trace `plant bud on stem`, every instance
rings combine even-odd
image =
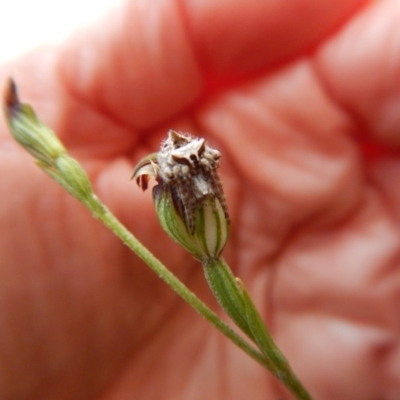
[[[17,93],[16,85],[12,79],[8,79],[4,94],[4,112],[12,134],[17,141],[32,155],[36,158],[38,165],[47,173],[67,190],[73,196],[86,203],[93,202],[93,194],[91,185],[87,175],[79,163],[68,155],[65,148],[52,130],[51,130],[39,120],[31,107],[26,104],[20,103]]]
[[[92,214],[108,227],[173,289],[195,309],[227,337],[249,355],[279,378],[298,399],[307,400],[312,399],[291,370],[286,360],[275,345],[243,284],[234,276],[226,263],[220,257],[229,235],[230,224],[224,194],[216,171],[219,165],[220,153],[206,145],[205,140],[181,134],[171,130],[159,153],[150,155],[141,161],[136,168],[133,176],[144,191],[147,187],[150,177],[154,177],[158,183],[152,191],[158,216],[163,227],[171,237],[186,248],[191,254],[202,262],[210,287],[222,307],[243,332],[259,347],[261,353],[229,327],[183,284],[132,235],[109,211],[94,194],[88,176],[78,162],[67,154],[66,150],[55,134],[38,119],[30,106],[19,102],[14,82],[10,79],[7,83],[4,95],[4,111],[13,136],[24,148],[36,158],[38,165],[70,193],[88,207]]]
[[[170,130],[167,140],[162,144],[160,152],[152,154],[140,161],[132,175],[143,190],[147,190],[149,178],[154,177],[158,183],[153,189],[153,197],[157,215],[161,225],[166,232],[196,258],[202,262],[207,282],[219,304],[235,323],[260,349],[264,356],[264,361],[267,368],[291,390],[299,399],[310,400],[311,398],[296,377],[283,355],[273,341],[262,319],[242,282],[235,277],[229,267],[220,256],[228,238],[230,224],[223,190],[216,171],[219,165],[220,153],[207,145],[204,140]]]
[[[62,144],[49,128],[42,123],[37,117],[33,110],[29,105],[20,103],[18,98],[16,86],[13,80],[10,78],[7,83],[4,93],[4,112],[11,131],[15,139],[30,153],[40,162],[45,165],[49,165],[53,164],[55,159],[61,155],[66,154],[66,150]]]
[[[162,145],[160,152],[145,158],[139,163],[134,172],[133,177],[142,189],[146,191],[149,178],[154,177],[158,183],[153,189],[153,198],[160,223],[164,230],[196,258],[203,262],[215,258],[219,258],[228,238],[230,223],[225,198],[219,178],[216,171],[219,165],[220,153],[207,145],[204,139],[196,138],[170,130],[168,138]]]

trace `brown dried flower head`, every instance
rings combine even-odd
[[[219,256],[226,242],[229,231],[229,217],[224,192],[217,171],[219,166],[220,152],[208,146],[203,138],[197,138],[170,130],[167,139],[162,143],[160,151],[141,160],[135,169],[133,176],[143,190],[147,190],[149,177],[154,177],[158,183],[153,190],[153,196],[156,206],[158,216],[163,227],[173,238],[182,244],[198,258],[213,257]]]

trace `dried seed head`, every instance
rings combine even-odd
[[[228,220],[228,213],[225,199],[221,184],[218,175],[216,171],[219,165],[220,153],[216,150],[209,147],[202,138],[195,138],[188,135],[183,135],[171,130],[168,138],[162,145],[157,157],[160,177],[164,184],[170,188],[178,211],[185,222],[190,233],[193,234],[195,227],[195,210],[205,202],[209,198],[216,198],[221,204],[224,210],[225,216]]]
[[[181,229],[179,224],[174,224],[168,216],[167,220],[165,213],[175,214],[183,222],[183,226],[191,241],[195,240],[196,245],[185,243],[186,248],[191,247],[190,251],[198,258],[209,257],[218,257],[222,250],[228,237],[229,227],[229,219],[227,207],[222,187],[217,172],[221,155],[218,151],[208,146],[203,138],[197,138],[170,130],[168,137],[162,144],[159,152],[144,159],[139,163],[134,172],[134,177],[141,188],[146,189],[149,176],[154,177],[159,184],[154,189],[153,193],[155,202],[158,207],[158,214],[161,224],[174,239],[182,244],[182,232],[170,232]],[[173,224],[174,228],[170,229]]]

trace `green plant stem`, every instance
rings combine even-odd
[[[313,400],[296,376],[267,331],[245,288],[240,288],[229,267],[223,259],[211,259],[204,265],[205,269],[221,270],[221,281],[228,285],[228,290],[234,293],[232,302],[238,305],[238,292],[242,293],[243,315],[250,314],[250,326],[255,326],[255,335],[250,335],[256,338],[261,336],[262,343],[254,339],[260,347],[261,353],[251,345],[227,325],[192,292],[143,245],[134,236],[100,201],[94,194],[81,200],[89,209],[95,218],[100,220],[136,254],[165,282],[182,298],[201,315],[221,332],[225,336],[261,365],[266,368],[284,384],[295,396],[299,400]]]
[[[257,350],[227,325],[169,270],[142,244],[136,238],[100,201],[94,194],[91,198],[83,202],[91,212],[93,216],[101,221],[126,245],[140,258],[165,282],[182,298],[193,308],[208,321],[213,325],[225,336],[229,339],[247,354],[264,367],[270,369],[271,365],[264,355]]]
[[[273,375],[277,377],[298,399],[305,400],[311,400],[311,397],[298,379],[284,356],[278,347],[274,342],[268,330],[251,298],[242,282],[234,276],[226,262],[221,258],[210,258],[203,264],[205,275],[210,287],[218,302],[224,310],[249,338],[255,342],[265,357],[267,367]]]

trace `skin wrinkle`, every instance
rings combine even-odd
[[[348,322],[352,321],[352,323],[357,322],[359,325],[361,321],[356,318],[354,318],[354,315],[348,315],[347,314]],[[343,310],[339,313],[335,313],[335,318],[344,318],[347,316],[343,314]],[[369,321],[368,322],[369,327],[376,326],[376,321],[366,320],[365,322]],[[299,282],[300,280],[295,278],[297,277],[295,276],[292,278],[294,282]],[[377,296],[376,294],[377,299],[380,299],[382,295],[377,292]],[[378,370],[385,367],[381,365],[377,365]],[[359,307],[358,310],[362,310],[367,311],[365,308]],[[301,308],[302,307],[297,304],[296,303],[296,307],[299,307],[301,313]],[[320,290],[322,291],[326,290],[323,286]],[[389,322],[391,319],[393,322],[393,318],[389,318],[387,321]],[[321,297],[316,294],[315,298],[319,298]],[[383,326],[381,327],[385,329],[385,330],[388,329]],[[281,271],[284,269],[280,268],[279,270]],[[338,276],[342,276],[342,274],[338,274]],[[349,304],[353,304],[353,302],[349,302]],[[338,310],[340,306],[340,304],[339,303],[338,306]],[[291,275],[293,275],[293,271],[292,270]],[[282,305],[282,298],[280,301]],[[318,304],[318,309],[320,306],[320,304]],[[385,291],[386,294],[389,291]],[[306,308],[309,310],[309,307]],[[326,314],[326,310],[325,308],[325,312]],[[374,315],[378,315],[380,314],[376,314]],[[371,292],[368,293],[372,294]],[[317,305],[316,302],[315,305]],[[312,286],[312,281],[311,284]],[[379,309],[379,304],[378,307]]]
[[[350,16],[367,3],[363,1],[350,1],[335,3],[336,8],[331,6],[329,1],[322,2],[314,1],[309,2],[293,1],[290,5],[277,1],[264,2],[259,0],[252,0],[246,3],[246,9],[241,8],[241,1],[218,1],[220,2],[187,0],[185,14],[188,20],[187,25],[191,28],[189,33],[193,40],[194,46],[204,69],[211,79],[227,79],[226,75],[241,75],[267,68],[288,60],[314,46],[328,35]],[[239,20],[240,24],[232,24],[231,20]],[[261,12],[263,19],[256,18]],[[282,32],[281,26],[289,27]],[[235,66],[235,70],[230,70],[231,66]],[[203,26],[208,27],[205,32]]]
[[[330,391],[332,398],[349,399],[356,397],[362,399],[375,399],[376,394],[381,393],[380,381],[375,387],[371,387],[367,384],[360,384],[362,376],[366,377],[377,376],[376,372],[382,367],[369,361],[370,350],[371,346],[382,341],[385,336],[381,331],[373,330],[332,318],[326,318],[317,315],[303,318],[306,326],[314,327],[309,336],[305,336],[305,331],[300,329],[300,319],[297,320],[297,329],[296,336],[300,339],[298,343],[297,352],[306,354],[311,358],[315,358],[314,353],[317,349],[319,356],[320,363],[310,363],[304,367],[319,378],[313,390],[320,391]],[[338,386],[327,378],[331,368],[335,368],[336,372],[346,390],[342,392]],[[296,322],[287,330],[283,324],[281,332],[283,338],[288,339],[293,333],[292,329],[296,326]],[[339,360],[345,354],[345,364]],[[354,357],[358,353],[359,363]],[[336,365],[341,365],[341,369],[337,369]],[[354,387],[354,381],[360,383]],[[340,345],[341,352],[336,351]],[[324,359],[330,362],[324,363]],[[364,340],[359,340],[360,336]]]
[[[137,130],[120,118],[114,113],[99,104],[95,104],[84,96],[77,88],[75,82],[66,78],[64,71],[64,61],[57,67],[57,72],[65,90],[65,104],[63,112],[64,116],[61,132],[57,131],[62,138],[63,131],[67,133],[65,140],[66,147],[70,148],[78,142],[82,142],[79,147],[83,147],[87,154],[84,153],[83,156],[102,157],[112,158],[122,153],[119,146],[112,152],[109,146],[124,145],[122,152],[130,153],[134,147],[138,145],[139,139]],[[82,127],[82,123],[80,123],[75,119],[71,120],[71,115],[75,115],[83,118],[84,125],[91,125],[92,120],[101,118],[103,119],[99,124],[100,130],[107,134],[99,141],[98,131],[92,127],[88,134],[81,128],[83,134],[78,134],[74,137],[70,132],[76,132],[78,127]],[[114,136],[117,132],[116,126],[119,126],[122,134],[120,139],[118,134],[112,142],[106,137],[112,132]],[[93,131],[96,135],[96,139],[95,143],[99,144],[99,151],[96,152],[93,145]],[[81,137],[88,136],[87,148],[90,146],[90,153],[87,149]],[[110,129],[104,129],[109,123]],[[93,114],[93,119],[88,118]],[[107,141],[107,147],[103,144]],[[68,142],[72,143],[68,147]],[[82,111],[86,108],[86,112]]]
[[[82,63],[77,62],[76,51],[76,43],[69,49],[60,65],[61,72],[69,85],[80,92],[80,96],[86,97],[90,103],[99,104],[100,110],[106,109],[128,125],[145,129],[153,126],[181,110],[181,105],[185,107],[193,101],[199,93],[202,79],[199,73],[181,22],[179,20],[179,8],[168,1],[160,0],[153,4],[145,1],[125,2],[125,6],[116,16],[122,22],[116,25],[114,30],[105,37],[99,35],[94,38],[103,46],[102,51],[96,54],[93,59]],[[117,64],[120,69],[118,74],[111,74],[107,82],[102,79],[103,68],[111,68]],[[99,70],[97,58],[99,54],[108,54],[112,56],[106,59],[110,66],[103,60]],[[114,43],[123,41],[130,52],[121,52]],[[139,35],[131,36],[131,25],[135,25]],[[134,96],[129,96],[122,88],[130,87]],[[85,51],[86,47],[84,42],[79,46],[78,51]],[[134,21],[126,19],[126,13],[134,17]],[[117,96],[118,92],[114,87],[121,87],[123,92]],[[157,43],[159,51],[151,47],[152,43]],[[170,95],[174,95],[174,102],[170,101]],[[140,58],[140,64],[134,61]],[[154,110],[160,115],[156,117]],[[157,61],[161,56],[162,62]],[[180,54],[174,57],[175,52]],[[166,75],[169,79],[165,80]]]
[[[381,343],[377,343],[374,347],[371,348],[371,357],[376,360],[375,363],[383,366],[382,369],[378,370],[376,374],[379,374],[379,380],[382,386],[388,388],[388,392],[390,393],[390,389],[394,382],[394,380],[390,378],[393,374],[390,370],[390,363],[392,355],[396,353],[400,348],[397,338],[387,338],[386,340],[382,340]],[[394,398],[393,395],[388,394],[390,398]],[[394,375],[397,375],[397,368],[396,371]]]
[[[172,395],[173,389],[176,388],[176,379],[179,375],[181,370],[176,364],[176,372],[174,372],[175,366],[175,358],[179,357],[182,352],[185,356],[185,360],[181,360],[185,365],[182,370],[185,376],[182,381],[185,382],[196,372],[191,367],[192,359],[197,361],[194,367],[201,365],[201,356],[205,356],[201,349],[203,342],[199,339],[211,328],[200,324],[196,321],[195,326],[199,325],[196,336],[198,336],[198,346],[190,346],[190,342],[184,345],[184,349],[175,352],[171,352],[166,358],[159,359],[159,355],[163,353],[164,348],[166,344],[172,341],[176,334],[176,326],[172,324],[165,325],[160,333],[154,337],[152,345],[143,347],[139,353],[135,356],[136,360],[136,364],[132,364],[135,370],[135,376],[132,381],[131,374],[126,374],[123,378],[122,386],[129,386],[129,393],[136,393],[140,392],[147,393],[140,398],[152,400],[160,390],[166,398]],[[192,314],[188,307],[184,307],[181,311],[170,318],[170,322],[177,317],[188,312]],[[181,399],[186,399],[185,395],[184,386],[174,398]],[[104,400],[120,398],[112,389],[109,398],[107,395]],[[156,385],[150,381],[154,375],[159,375],[161,378]],[[181,344],[186,343],[184,335],[180,340]],[[125,395],[121,392],[121,398],[124,399]],[[142,390],[148,386],[151,390]],[[168,374],[164,372],[168,370],[172,372]]]
[[[330,41],[319,53],[316,58],[316,66],[332,97],[340,104],[350,110],[369,127],[365,135],[378,143],[398,145],[397,134],[384,126],[393,127],[398,125],[398,114],[392,106],[397,103],[394,99],[399,97],[398,86],[392,83],[397,82],[400,70],[400,60],[399,56],[400,42],[397,37],[398,25],[395,18],[388,18],[389,14],[394,15],[400,15],[400,8],[398,2],[391,1],[373,3],[343,30]],[[339,57],[335,58],[333,68],[331,63],[332,59],[330,55],[332,51],[338,53],[345,53],[347,58]],[[337,85],[338,78],[345,83],[351,82],[352,92],[347,91],[348,85]],[[359,32],[366,26],[370,28],[360,37]],[[392,58],[388,58],[383,54],[393,54]],[[377,49],[374,53],[370,51],[371,46]],[[380,71],[378,75],[370,71]],[[357,68],[363,64],[363,69]],[[350,53],[349,48],[355,49]],[[347,62],[345,67],[343,61]],[[372,59],[371,54],[375,55]]]
[[[374,186],[378,185],[378,186],[380,185],[379,180],[374,179],[376,180],[373,182]],[[389,320],[394,321],[396,320],[393,318],[389,318]],[[385,76],[385,74],[380,74],[379,77],[380,78],[381,76]],[[384,371],[385,369],[383,368],[379,371]],[[397,257],[399,256],[395,257],[395,260],[399,258]],[[389,207],[388,210],[389,210],[393,207]],[[378,157],[383,159],[385,157]],[[383,65],[383,67],[386,67],[386,65]],[[371,167],[370,170],[374,171],[373,170]],[[397,263],[394,265],[398,264],[398,260]],[[395,52],[392,54],[396,54]],[[386,68],[382,68],[380,69],[384,69]],[[389,269],[391,270],[390,266]],[[383,113],[384,115],[384,112]],[[379,129],[378,130],[379,132]],[[375,135],[376,137],[376,134]],[[398,289],[397,290],[398,292]]]
[[[350,233],[345,237],[338,236],[341,230],[337,228],[324,233],[317,231],[303,237],[297,243],[297,248],[292,249],[292,252],[287,252],[287,256],[294,255],[298,252],[305,256],[313,254],[315,246],[323,254],[326,249],[330,249],[333,256],[340,257],[339,249],[343,247],[343,240],[349,246],[354,247],[365,260],[373,264],[372,254],[368,255],[364,255],[363,247],[364,237],[372,242],[376,246],[380,244],[374,242],[374,237],[381,237],[386,240],[383,248],[379,247],[381,256],[388,260],[391,260],[393,252],[398,253],[398,244],[397,229],[387,218],[383,223],[381,219],[382,211],[382,207],[378,200],[375,207],[368,209],[365,201],[362,209],[346,222],[350,229],[346,230]],[[366,275],[363,271],[359,271],[359,273],[363,272],[365,283],[370,284],[374,275]],[[319,260],[314,260],[317,264]],[[338,275],[339,278],[344,275]],[[369,276],[368,281],[365,280]],[[374,270],[369,271],[374,273]]]

